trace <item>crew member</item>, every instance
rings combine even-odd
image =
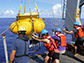
[[[84,25],[82,25],[82,29],[84,33]]]
[[[58,47],[58,49],[60,53],[60,54],[64,54],[66,51],[66,45],[67,47],[66,40],[66,36],[61,33],[61,29],[60,28],[56,28],[55,33],[55,34],[56,35],[52,36],[53,40],[54,38]]]
[[[81,50],[82,44],[83,46],[84,38],[84,34],[82,29],[80,25],[79,26],[79,22],[75,22],[74,25],[74,30],[69,32],[70,31],[67,31],[63,29],[61,30],[69,34],[73,34],[74,32],[76,39],[77,37],[76,43],[75,41],[75,46],[77,46],[77,52],[80,52]]]
[[[18,36],[16,40],[14,42],[13,40],[12,51],[10,55],[10,63],[13,63],[14,60],[14,63],[28,63],[28,39],[26,37],[26,29],[23,27],[19,27],[18,32]]]
[[[56,35],[55,34],[55,30],[53,28],[52,32],[52,36]]]
[[[40,38],[37,36],[33,34],[32,38],[40,42],[43,42],[44,44],[44,45],[49,52],[49,53],[45,58],[44,63],[47,63],[50,58],[52,58],[52,59],[55,63],[59,63],[59,52],[56,45],[54,40],[50,37],[47,30],[45,29],[43,29],[40,34],[41,34],[41,37],[43,38]]]

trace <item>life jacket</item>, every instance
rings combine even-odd
[[[48,43],[44,43],[44,45],[47,49],[49,52],[54,51],[57,47],[54,40],[49,36],[48,36],[44,39],[49,39],[51,41]]]
[[[84,33],[81,27],[76,27],[75,29],[79,30],[78,31],[78,33],[75,33],[75,37],[78,38],[82,38],[84,35]]]
[[[66,40],[66,36],[60,33],[61,34],[56,34],[60,39],[60,41],[56,40],[56,43],[58,47],[59,47],[59,46],[58,42],[62,42],[60,44],[62,47],[67,46]]]

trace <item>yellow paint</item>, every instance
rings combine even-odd
[[[75,19],[80,19],[80,9],[76,9],[75,14]]]

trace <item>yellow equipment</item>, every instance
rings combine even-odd
[[[35,33],[40,33],[43,28],[44,30],[45,26],[45,25],[43,21],[42,22],[42,18],[38,18],[40,19],[35,19],[37,20],[33,21],[33,29]]]
[[[32,20],[31,21],[31,18],[30,13],[21,13],[23,14],[19,14],[18,13],[17,18],[20,18],[18,20],[14,20],[16,21],[12,23],[10,27],[11,31],[16,34],[17,34],[19,26],[20,27],[24,27],[26,30],[26,35],[29,35],[30,34],[32,30],[36,33],[40,33],[42,29],[46,28],[45,27],[45,25],[43,21],[42,22],[42,18],[36,18],[38,17],[38,13],[31,13],[32,17]],[[33,20],[33,24],[32,26],[32,21]]]
[[[24,13],[20,13],[21,11],[23,0],[22,0],[19,10],[19,14],[17,16],[17,20],[16,18],[15,22],[12,23],[10,27],[11,31],[16,34],[17,34],[18,30],[20,27],[24,27],[26,29],[26,33],[27,37],[29,34],[31,37],[31,32],[33,31],[38,34],[39,32],[40,34],[41,30],[45,28],[45,25],[43,21],[42,22],[42,18],[38,18],[39,16],[39,12],[37,13],[33,13],[32,14],[30,5],[29,0],[28,1],[30,13],[25,13],[26,9],[26,0],[25,1],[24,9]],[[35,2],[36,1],[34,1],[36,9],[38,12],[38,8]]]

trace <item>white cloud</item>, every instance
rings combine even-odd
[[[54,13],[54,17],[59,18],[61,18],[62,14],[62,5],[61,4],[57,4],[55,5],[49,10],[40,10],[40,12],[39,10],[40,16],[53,17],[53,15]]]
[[[52,11],[50,10],[40,10],[39,12],[41,16],[51,16],[52,15]]]
[[[16,16],[16,13],[12,10],[7,10],[1,13],[0,14],[0,18],[11,18]]]
[[[62,5],[61,4],[57,4],[53,6],[52,9],[55,16],[61,17],[62,15]]]
[[[4,13],[4,15],[15,15],[15,12],[12,10],[6,10]]]

